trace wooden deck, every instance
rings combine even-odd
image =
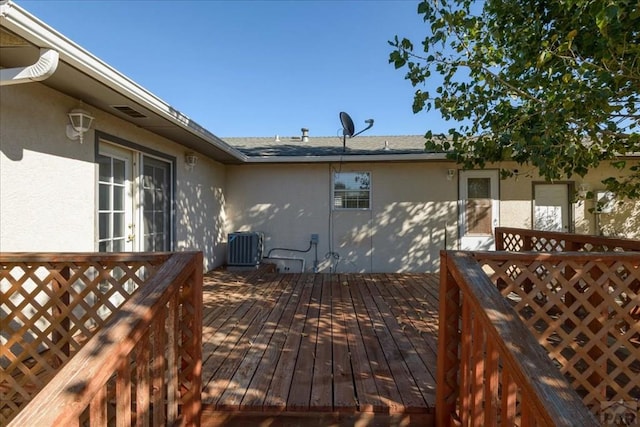
[[[359,419],[369,425],[432,425],[435,402],[435,376],[437,347],[438,279],[436,275],[414,274],[275,274],[260,270],[247,273],[217,271],[204,276],[203,348],[203,426],[242,425],[269,419],[271,425],[354,425]]]

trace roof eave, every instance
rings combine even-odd
[[[419,154],[374,154],[352,155],[309,156],[254,156],[246,157],[245,163],[334,163],[338,162],[347,163],[378,162],[394,162],[417,161],[452,161],[446,158],[446,153],[423,153]]]
[[[173,125],[186,131],[225,153],[238,163],[246,160],[247,156],[208,131],[168,104],[81,47],[9,0],[0,3],[0,24],[33,45],[42,48],[48,48],[56,50],[60,56],[60,60],[65,62],[74,68],[142,106]]]

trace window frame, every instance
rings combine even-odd
[[[332,171],[331,190],[331,206],[333,211],[367,211],[372,209],[372,175],[371,171],[339,171]],[[336,183],[340,181],[337,178],[341,175],[346,175],[348,174],[353,175],[366,174],[369,180],[368,189],[336,189]],[[354,192],[355,191],[367,193],[367,198],[356,198],[354,199],[358,205],[357,207],[345,207],[345,201],[339,206],[336,205],[336,195],[342,193]],[[362,200],[366,200],[367,207],[359,206]],[[350,199],[346,199],[347,203]]]

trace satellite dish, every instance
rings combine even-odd
[[[343,136],[345,136],[352,137],[355,131],[354,124],[350,116],[345,112],[340,112],[339,116],[343,127]]]

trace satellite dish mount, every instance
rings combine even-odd
[[[354,133],[355,131],[353,120],[351,118],[346,112],[340,112],[339,114],[340,120],[342,124],[343,130],[343,152],[346,151],[346,137],[352,138],[360,134],[369,129],[373,126],[374,120],[370,119],[365,120],[367,127],[363,129],[356,133]]]

